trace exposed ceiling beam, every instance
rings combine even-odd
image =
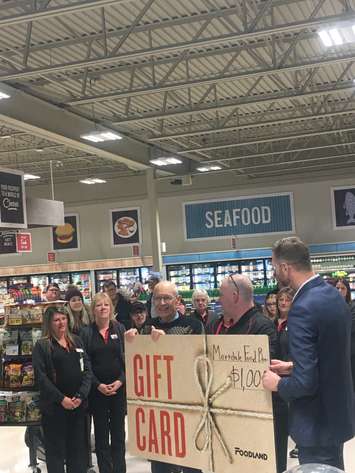
[[[55,7],[51,7],[41,10],[34,10],[28,13],[22,13],[7,17],[0,18],[0,27],[6,27],[37,20],[51,18],[65,14],[72,14],[78,12],[100,8],[110,5],[132,2],[134,0],[87,0],[70,4],[63,6]]]
[[[211,128],[190,132],[167,135],[148,139],[149,142],[154,142],[164,140],[182,138],[195,136],[208,135],[216,133],[222,133],[246,129],[250,129],[267,126],[280,125],[291,123],[295,123],[309,120],[320,119],[345,115],[350,115],[355,113],[355,109],[342,110],[324,113],[299,116],[295,115],[295,110],[290,110],[290,112],[294,114],[292,117],[275,120],[267,120],[259,122],[252,122],[241,125],[228,126],[220,128]]]
[[[129,91],[125,91],[91,96],[87,98],[68,101],[66,104],[75,106],[126,98],[155,94],[164,92],[180,90],[184,88],[189,88],[199,86],[209,85],[238,80],[243,80],[279,74],[296,72],[296,71],[309,69],[318,66],[327,66],[340,64],[355,60],[355,54],[335,57],[331,58],[327,57],[322,59],[311,60],[310,62],[301,62],[294,65],[284,66],[280,68],[274,68],[272,67],[258,70],[239,73],[220,74],[213,77],[207,77],[181,82],[177,82],[159,87],[149,85],[145,87],[133,89]],[[121,123],[119,121],[114,123]]]
[[[343,128],[314,131],[305,133],[298,133],[268,138],[260,138],[262,139],[248,141],[210,146],[179,151],[175,154],[184,155],[191,153],[194,153],[224,149],[237,147],[254,144],[260,144],[267,143],[276,142],[293,139],[307,138],[307,137],[327,135],[342,133],[346,132],[355,131],[355,127],[347,127]]]
[[[85,67],[102,66],[117,61],[136,60],[140,57],[184,51],[186,49],[198,48],[210,46],[214,44],[225,43],[232,41],[241,41],[252,38],[254,41],[256,37],[279,34],[306,28],[317,27],[323,24],[327,24],[338,21],[350,21],[355,19],[355,14],[351,15],[348,14],[344,15],[334,15],[322,18],[301,21],[275,27],[263,28],[259,30],[236,34],[234,33],[212,38],[203,39],[196,41],[188,41],[183,43],[154,48],[149,48],[131,53],[123,54],[116,56],[109,56],[101,58],[94,58],[33,69],[25,69],[21,71],[8,74],[0,75],[0,81],[10,81],[44,75],[59,72],[64,72],[69,70],[78,69]]]
[[[213,111],[218,111],[231,109],[236,107],[240,107],[240,108],[254,104],[283,101],[293,99],[298,99],[318,97],[325,95],[333,95],[343,91],[346,92],[354,91],[354,84],[352,80],[350,81],[346,81],[336,86],[327,86],[318,90],[314,90],[307,92],[295,89],[276,92],[277,93],[241,97],[235,100],[228,100],[224,105],[222,100],[217,104],[206,104],[194,108],[192,107],[188,110],[172,111],[168,111],[164,113],[159,112],[155,114],[147,114],[142,117],[135,117],[121,120],[116,124],[128,124],[138,122],[143,122],[147,120],[166,119],[188,115],[187,116]],[[157,141],[161,138],[157,137]]]

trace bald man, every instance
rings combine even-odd
[[[253,288],[251,281],[247,276],[240,274],[233,274],[223,279],[220,288],[220,300],[223,310],[223,314],[209,325],[206,330],[208,334],[253,334],[251,335],[263,334],[269,336],[270,352],[272,358],[277,352],[277,337],[275,327],[272,321],[264,316],[254,305]]]
[[[223,312],[221,316],[206,327],[207,334],[256,335],[267,335],[269,338],[270,358],[273,358],[278,351],[278,346],[276,330],[274,323],[260,312],[254,305],[253,288],[251,281],[247,276],[240,274],[230,275],[223,280],[220,287],[220,301],[222,306]],[[280,473],[286,470],[287,456],[287,426],[285,434],[278,419],[284,418],[287,413],[287,405],[281,402],[273,395],[273,405],[275,421],[275,441],[276,447],[277,473]]]
[[[153,303],[157,317],[153,319],[148,320],[141,332],[142,335],[147,334],[151,334],[154,340],[163,334],[174,335],[190,335],[203,333],[203,327],[201,322],[191,317],[182,316],[177,310],[178,305],[180,301],[177,289],[174,283],[167,281],[162,281],[155,286],[153,292]],[[201,470],[184,466],[176,466],[166,463],[155,461],[151,461],[151,473],[170,473],[178,470],[182,473],[201,473]],[[126,334],[126,340],[138,334],[137,329],[130,329]]]

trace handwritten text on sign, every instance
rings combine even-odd
[[[262,373],[269,363],[268,341],[266,336],[210,336],[206,337],[198,335],[161,337],[158,342],[153,342],[149,336],[136,336],[135,341],[126,344],[126,359],[129,437],[129,448],[132,454],[155,460],[219,472],[275,473],[274,441],[271,396],[263,390],[261,380]]]

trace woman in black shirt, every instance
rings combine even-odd
[[[126,408],[125,390],[124,385],[125,380],[123,343],[124,335],[124,327],[113,319],[114,313],[112,302],[108,294],[104,293],[97,293],[92,304],[92,311],[95,321],[90,325],[82,329],[81,335],[92,365],[93,377],[92,388],[89,399],[90,409],[93,415],[95,435],[96,454],[100,473],[126,473],[125,452],[125,428],[124,423]]]
[[[40,392],[40,404],[48,473],[63,473],[65,462],[67,473],[85,473],[87,461],[86,453],[87,447],[85,440],[85,404],[91,385],[91,372],[89,363],[80,339],[69,332],[68,327],[68,315],[55,307],[50,307],[45,312],[43,329],[44,337],[35,344],[33,351],[33,362],[36,383]]]

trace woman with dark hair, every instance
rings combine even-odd
[[[114,320],[114,309],[109,293],[97,293],[94,298],[92,304],[92,311],[95,321],[82,329],[81,336],[90,359],[93,373],[92,389],[89,398],[89,406],[93,416],[94,425],[96,454],[100,473],[126,473],[125,452],[125,414],[126,410],[124,354],[124,333],[125,329],[123,325]]]
[[[79,334],[80,330],[91,323],[91,318],[89,308],[85,306],[82,293],[76,288],[71,288],[66,291],[65,296],[65,300],[68,302],[65,306],[65,310],[68,314],[69,318],[69,323],[70,329],[72,333]]]
[[[275,424],[275,436],[277,467],[277,472],[280,473],[287,469],[287,457],[288,435],[288,405],[277,393],[273,393],[273,400]],[[289,287],[283,287],[276,295],[276,313],[275,324],[277,332],[279,352],[278,359],[285,361],[290,361],[288,349],[288,338],[287,323],[288,313],[290,309],[295,292]],[[298,456],[297,447],[290,452],[290,456],[294,458]]]
[[[348,280],[344,278],[339,278],[335,280],[335,286],[338,290],[349,306],[351,311],[352,318],[351,341],[351,365],[353,384],[354,392],[355,390],[355,303],[351,299],[351,290],[350,285]]]
[[[48,473],[55,473],[64,472],[65,463],[67,473],[85,473],[87,461],[87,446],[85,438],[85,406],[91,385],[91,371],[89,362],[80,339],[76,336],[71,334],[68,328],[69,323],[67,314],[57,307],[50,307],[45,311],[43,325],[43,338],[36,343],[33,350],[33,362],[36,384],[39,390],[46,459]]]
[[[269,318],[272,320],[275,320],[277,315],[277,307],[276,296],[277,292],[275,291],[271,291],[266,294],[265,298],[264,307],[264,314]]]

